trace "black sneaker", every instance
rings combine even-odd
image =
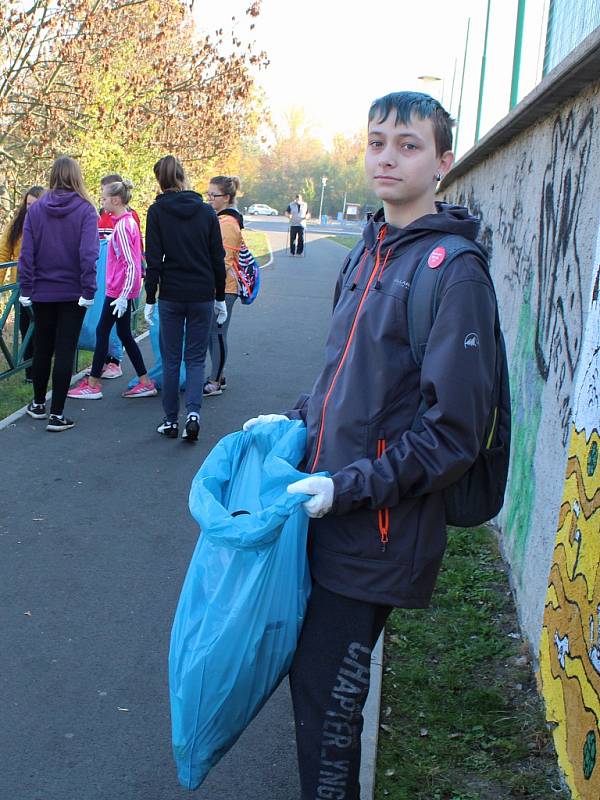
[[[226,390],[227,386],[226,376],[222,376],[220,380],[220,386],[222,391]]]
[[[195,413],[190,413],[187,418],[185,425],[185,428],[182,434],[182,439],[188,441],[188,442],[197,441],[200,427],[199,422],[199,416]]]
[[[59,416],[52,414],[50,414],[46,428],[47,431],[56,432],[60,432],[71,428],[75,425],[74,421],[70,420],[63,416]]]
[[[162,435],[171,438],[178,438],[178,422],[171,422],[165,419],[161,425],[157,428],[157,432]]]
[[[37,404],[33,401],[27,406],[26,413],[34,419],[43,419],[47,418],[45,404]]]

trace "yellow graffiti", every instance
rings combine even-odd
[[[577,431],[573,424],[552,566],[550,572],[540,649],[540,676],[548,720],[554,726],[553,734],[559,762],[575,800],[597,800],[600,796],[600,465],[598,461],[600,438],[597,431]]]

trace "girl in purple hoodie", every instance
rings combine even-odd
[[[47,419],[45,400],[53,357],[51,406],[47,426],[48,431],[62,431],[73,427],[74,422],[64,416],[64,405],[72,375],[72,368],[78,340],[86,309],[92,305],[96,287],[96,263],[99,253],[99,240],[97,226],[97,213],[85,187],[79,165],[74,159],[62,155],[55,161],[50,174],[49,191],[31,207],[26,216],[18,268],[22,306],[33,306],[35,326],[34,333],[34,355],[32,369],[34,397],[26,412],[35,419]]]

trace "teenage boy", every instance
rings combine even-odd
[[[112,342],[109,346],[109,352],[106,358],[102,371],[101,377],[111,379],[121,377],[122,375],[121,361],[122,357],[122,348],[120,343],[113,345]],[[115,220],[112,214],[101,207],[99,211],[98,226],[99,238],[103,239],[111,236],[115,226]],[[116,174],[109,174],[101,178],[100,184],[101,193],[105,186],[115,182],[123,182],[122,175]],[[133,217],[141,233],[141,228],[139,216],[135,210],[129,207],[127,211],[131,211]],[[142,239],[142,251],[143,249],[143,237]]]
[[[446,544],[445,517],[441,490],[456,481],[476,459],[490,410],[495,362],[495,297],[478,259],[468,253],[456,257],[442,276],[439,305],[420,370],[411,354],[407,316],[407,296],[416,268],[429,252],[428,267],[434,269],[444,260],[444,250],[436,245],[445,234],[457,234],[474,241],[480,223],[464,208],[434,202],[437,184],[453,165],[451,118],[438,102],[425,94],[400,92],[375,100],[370,109],[365,163],[367,178],[384,206],[363,229],[365,253],[354,269],[342,269],[336,286],[332,321],[322,370],[309,396],[304,396],[286,417],[303,419],[307,428],[306,472],[328,471],[331,477],[308,477],[289,486],[288,491],[313,496],[303,505],[310,517],[309,556],[314,585],[290,675],[303,799],[358,800],[362,711],[369,687],[371,651],[392,608],[424,608],[429,604]],[[421,432],[410,430],[422,400],[426,403]]]
[[[304,241],[306,221],[308,213],[307,205],[303,200],[301,195],[297,194],[293,202],[288,205],[285,214],[290,220],[290,252],[292,256],[298,255],[302,255],[304,248]]]

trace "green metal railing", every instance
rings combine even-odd
[[[33,317],[31,309],[22,307],[18,300],[20,292],[18,283],[12,282],[0,286],[0,380],[10,376],[30,366],[32,362],[31,358],[26,359],[24,356],[33,335]],[[20,330],[21,324],[21,318],[23,314],[28,314],[31,320],[25,336],[21,338]],[[0,269],[16,269],[16,262],[0,263]]]
[[[23,308],[19,302],[20,290],[18,282],[13,282],[8,284],[0,285],[0,381],[32,365],[32,358],[24,359],[25,354],[33,336],[34,326],[34,318],[31,308]],[[134,334],[140,333],[140,326],[144,304],[144,295],[134,301],[131,317],[131,329]],[[30,318],[30,323],[23,339],[20,333],[21,318],[23,314],[28,314]],[[17,262],[0,263],[0,270],[17,268]],[[75,356],[74,371],[77,372],[79,368],[79,355],[82,348],[78,348]]]

